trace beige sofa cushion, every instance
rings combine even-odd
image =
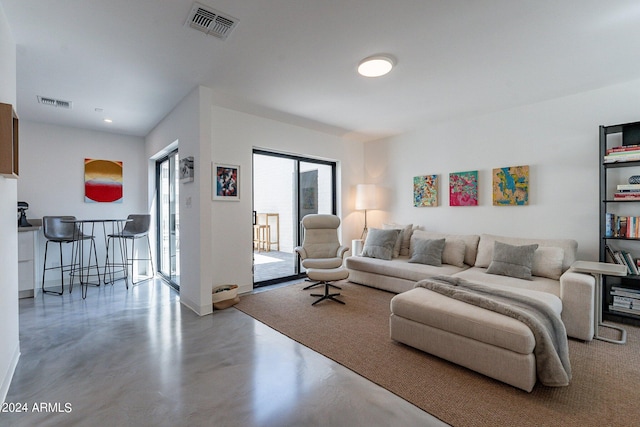
[[[539,248],[546,247],[553,247],[563,249],[562,268],[562,272],[566,271],[576,261],[577,241],[570,239],[542,239],[518,238],[486,234],[482,234],[477,245],[477,255],[474,266],[486,268],[490,265],[493,255],[494,242],[497,241],[512,245],[523,245],[538,244]],[[546,266],[542,260],[555,259],[560,256],[557,250],[552,256],[548,252],[541,255],[534,259],[534,263],[533,270],[546,277],[553,276],[557,269],[557,264]]]
[[[390,260],[385,260],[356,256],[346,258],[345,263],[346,267],[350,269],[385,276],[389,276],[417,282],[423,279],[440,275],[452,275],[463,270],[466,266],[462,268],[451,265],[444,264],[439,267],[423,264],[408,263],[409,257],[401,257]]]
[[[423,239],[436,239],[445,238],[446,243],[447,242],[458,240],[464,242],[465,246],[464,259],[464,263],[472,267],[475,263],[478,245],[480,236],[476,235],[461,235],[432,232],[421,230],[414,230],[412,237],[415,237]],[[445,251],[447,251],[446,244],[445,246]]]
[[[454,277],[462,278],[471,282],[485,285],[491,287],[519,293],[539,300],[552,307],[560,315],[563,307],[560,297],[560,281],[542,277],[533,276],[531,280],[527,280],[504,276],[488,274],[486,268],[473,267],[455,274]]]
[[[540,247],[535,251],[532,272],[533,276],[547,277],[558,281],[563,272],[564,249],[557,247]]]

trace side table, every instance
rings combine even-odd
[[[596,339],[617,344],[626,344],[626,330],[617,326],[607,325],[602,323],[602,275],[619,276],[627,276],[627,270],[626,266],[617,264],[587,261],[576,261],[572,266],[573,271],[577,272],[590,274],[594,276],[596,283],[595,295],[594,332],[594,339]],[[621,336],[620,340],[616,340],[599,336],[598,330],[600,326],[621,331]]]
[[[364,239],[353,239],[351,248],[352,252],[352,256],[360,256],[362,252],[364,243]]]

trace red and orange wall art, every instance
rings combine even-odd
[[[122,203],[123,195],[123,161],[117,161],[90,159],[85,159],[85,202],[89,203],[98,202],[96,203],[107,202]]]

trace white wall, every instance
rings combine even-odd
[[[144,154],[144,142],[142,138],[40,123],[21,121],[20,137],[21,151],[20,178],[18,182],[18,199],[29,203],[28,218],[41,218],[46,215],[73,215],[80,219],[97,219],[126,218],[129,213],[147,213],[146,174],[146,164]],[[123,161],[123,203],[85,203],[84,198],[84,158]],[[99,261],[104,258],[104,247],[102,228],[95,230]],[[40,230],[40,260],[44,259],[45,238]],[[56,261],[57,247],[51,246],[54,256],[46,260],[49,267]],[[58,281],[56,272],[47,275],[47,281]],[[66,247],[65,254],[68,260],[70,248]]]
[[[0,177],[0,272],[0,346],[0,401],[4,403],[20,353],[19,342],[18,287],[17,225],[17,213],[16,209],[17,195],[17,180]],[[2,5],[0,7],[0,102],[16,105],[16,48]],[[25,163],[20,157],[20,167]]]
[[[366,145],[367,180],[383,185],[386,201],[384,210],[371,212],[371,226],[378,226],[385,220],[417,224],[431,230],[455,233],[490,233],[526,237],[571,238],[579,242],[579,259],[598,260],[598,232],[599,199],[598,192],[598,126],[630,122],[640,120],[640,109],[637,101],[640,94],[640,80],[628,83],[475,118],[425,127],[419,131]],[[530,165],[529,206],[509,207],[492,207],[491,173],[493,168],[518,165]],[[479,170],[479,207],[450,207],[448,199],[448,173],[469,170]],[[437,173],[440,177],[440,206],[416,208],[412,204],[412,180],[414,176]]]
[[[180,229],[180,298],[182,303],[201,315],[209,314],[212,310],[211,297],[211,222],[210,218],[211,200],[211,182],[210,167],[211,133],[210,119],[211,90],[199,86],[180,102],[150,133],[146,139],[146,157],[150,160],[148,164],[149,180],[149,206],[155,212],[156,201],[152,185],[154,174],[154,160],[178,146],[180,159],[189,156],[194,156],[194,182],[180,185],[179,194]]]
[[[249,292],[253,287],[252,266],[252,213],[251,182],[252,149],[256,147],[338,161],[339,215],[343,216],[343,238],[346,243],[359,234],[363,218],[350,215],[355,185],[361,180],[363,168],[361,143],[346,142],[339,138],[302,128],[215,106],[212,91],[204,87],[198,87],[177,105],[146,138],[146,156],[151,159],[158,157],[177,144],[179,148],[179,157],[194,156],[194,183],[181,184],[180,191],[180,290],[181,302],[202,316],[212,311],[211,290],[215,284],[238,284],[241,292]],[[235,202],[212,201],[212,166],[213,162],[240,165],[240,200]],[[154,194],[149,189],[149,206],[155,205]],[[153,163],[149,162],[150,177]]]

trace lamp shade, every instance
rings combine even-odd
[[[378,209],[378,203],[377,190],[375,184],[358,184],[356,187],[356,193],[355,210],[363,210]]]

